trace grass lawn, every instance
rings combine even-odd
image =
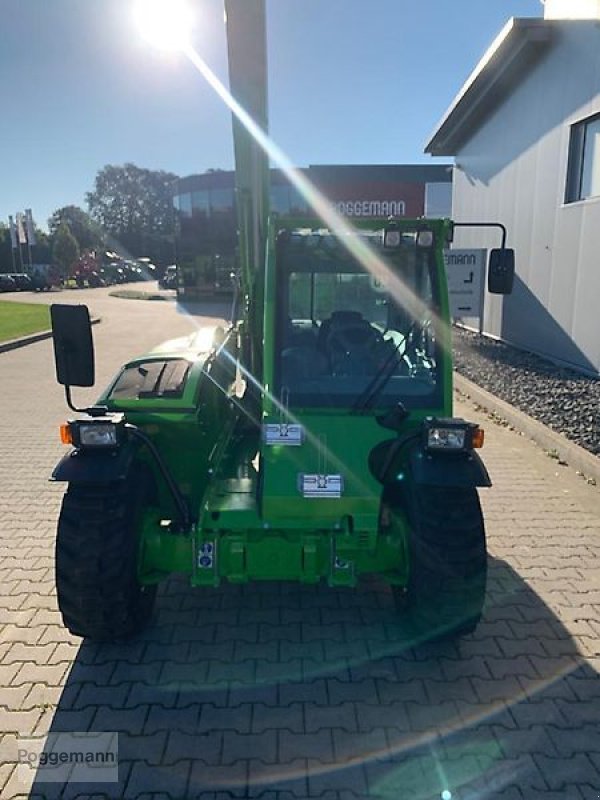
[[[50,329],[49,307],[47,305],[0,301],[0,342],[6,341],[30,334]]]

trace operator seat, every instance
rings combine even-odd
[[[317,342],[319,349],[326,350],[329,337],[332,332],[351,328],[370,327],[369,323],[364,318],[360,312],[349,310],[339,310],[332,312],[329,318],[323,320],[319,329]]]
[[[359,311],[334,311],[328,319],[324,320],[319,331],[318,347],[327,358],[332,375],[371,375],[377,370],[380,359],[381,348],[385,346],[382,334],[364,318]]]

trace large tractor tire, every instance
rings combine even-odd
[[[408,515],[411,528],[409,543],[409,579],[405,599],[411,626],[418,640],[425,641],[454,639],[473,632],[480,621],[485,599],[487,572],[487,556],[485,530],[478,494],[475,488],[455,488],[414,486],[408,495]]]
[[[151,616],[156,593],[156,586],[143,586],[138,582],[139,526],[141,510],[148,497],[148,481],[143,471],[138,471],[135,479],[100,485],[70,485],[64,497],[58,524],[56,547],[56,582],[58,603],[65,625],[71,633],[95,641],[117,641],[129,638],[142,630]]]

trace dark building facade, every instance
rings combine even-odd
[[[351,217],[399,217],[450,216],[452,174],[447,165],[315,165],[299,170],[332,204],[339,213]],[[195,175],[180,179],[175,186],[174,201],[179,214],[180,228],[178,260],[186,289],[192,294],[194,289],[223,284],[223,277],[235,267],[236,230],[234,171],[212,171],[201,175]],[[270,177],[270,205],[273,212],[283,215],[312,216],[313,212],[308,203],[280,170],[272,169]]]

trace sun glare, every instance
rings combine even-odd
[[[184,49],[189,42],[193,19],[191,10],[186,0],[137,0],[134,9],[134,16],[137,27],[144,39],[154,46],[164,51],[176,51]]]

